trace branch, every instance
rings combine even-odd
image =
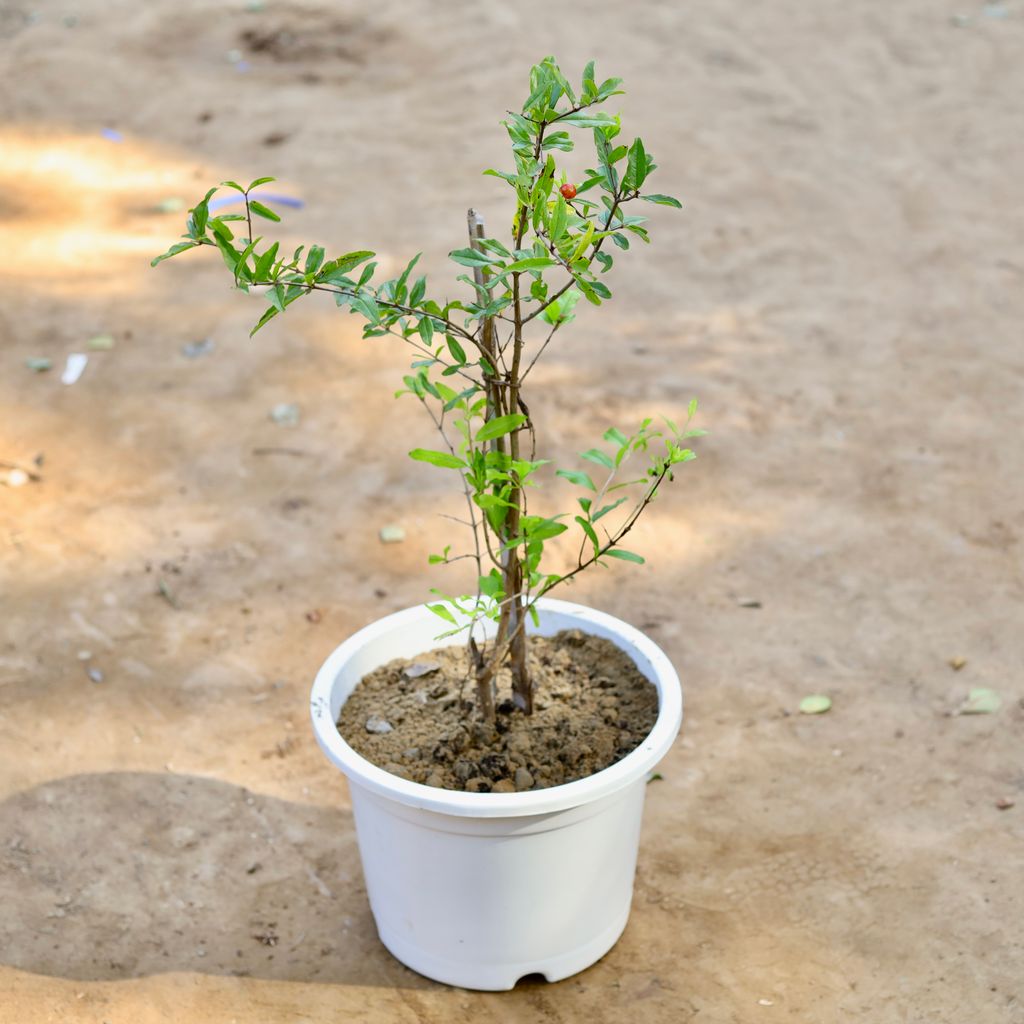
[[[534,356],[521,377],[520,384],[526,379],[533,367],[543,353],[554,334],[563,324],[559,323],[552,326],[551,330],[539,350]]]
[[[571,572],[544,586],[534,599],[531,606],[540,598],[544,596],[557,585],[568,581],[597,561],[618,544],[630,531],[639,517],[654,498],[662,482],[672,469],[667,464],[662,469],[641,502],[634,510],[614,537],[587,560],[579,564]]]

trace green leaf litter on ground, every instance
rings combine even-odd
[[[25,364],[27,368],[35,372],[44,372],[50,370],[53,364],[51,359],[44,357],[32,357],[25,360]]]
[[[819,714],[827,712],[832,706],[832,700],[827,696],[819,694],[813,694],[802,699],[799,705],[799,711],[804,714]]]
[[[113,349],[115,344],[114,338],[109,334],[100,334],[89,339],[87,343],[88,349],[96,351],[104,351]]]
[[[970,690],[968,697],[959,709],[959,714],[989,714],[998,711],[1002,702],[1000,696],[993,690],[986,688],[977,688]]]

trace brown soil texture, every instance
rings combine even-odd
[[[511,792],[545,788],[584,778],[615,763],[636,748],[653,727],[658,711],[657,691],[625,653],[609,640],[566,629],[552,637],[530,637],[527,657],[534,688],[535,711],[527,717],[508,698],[498,705],[494,728],[486,726],[474,713],[471,682],[467,674],[468,651],[460,647],[439,648],[412,659],[396,659],[364,677],[343,706],[338,725],[343,738],[362,756],[399,777],[436,787],[471,792]],[[498,694],[510,689],[510,674],[506,668],[497,674]]]
[[[1024,9],[1018,0],[817,0],[546,3],[270,0],[254,11],[242,0],[11,0],[0,8],[0,454],[40,478],[0,492],[0,1020],[5,1024],[580,1024],[1018,1024],[1023,1020],[1024,678],[1024,286]],[[576,77],[593,57],[599,74],[624,77],[623,131],[641,134],[658,165],[651,186],[684,201],[683,211],[650,207],[652,244],[617,253],[606,306],[581,305],[526,381],[541,455],[568,467],[608,429],[659,414],[682,420],[690,397],[701,399],[699,454],[629,536],[648,563],[591,574],[560,595],[615,615],[650,634],[677,667],[687,696],[683,733],[648,786],[634,902],[627,931],[605,959],[575,979],[488,995],[435,986],[399,965],[379,943],[365,894],[346,783],[317,747],[308,722],[310,681],[336,645],[381,616],[471,584],[466,562],[429,569],[465,508],[446,475],[404,457],[412,447],[436,447],[433,428],[414,403],[390,401],[410,360],[384,339],[362,342],[354,320],[311,298],[248,339],[262,303],[233,291],[217,256],[147,264],[181,232],[184,212],[160,213],[162,199],[194,202],[211,182],[275,175],[274,191],[306,200],[274,227],[284,248],[315,241],[339,251],[374,248],[391,274],[416,253],[439,291],[464,297],[445,254],[466,244],[466,207],[479,208],[497,233],[513,216],[505,183],[479,172],[511,165],[500,117],[524,95],[526,67],[552,51]],[[575,489],[546,475],[530,509],[571,507]],[[952,714],[976,686],[1000,692],[995,714]],[[78,384],[62,386],[59,372],[69,352],[91,355]],[[284,401],[301,407],[297,426],[274,424],[267,413]],[[833,699],[827,715],[795,713],[812,692]],[[405,543],[380,545],[378,529],[400,523]],[[275,53],[246,46],[247,31],[278,41]],[[188,359],[182,347],[209,338],[213,349]],[[55,368],[34,374],[24,360],[44,355]],[[108,352],[86,348],[102,332],[116,340]]]

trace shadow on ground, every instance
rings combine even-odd
[[[363,886],[351,813],[268,798],[217,780],[169,773],[113,772],[69,776],[17,794],[0,803],[0,962],[33,973],[82,980],[119,980],[175,971],[299,981],[430,989],[433,985],[395,962],[379,943]]]

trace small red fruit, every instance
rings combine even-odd
[[[577,191],[576,186],[570,183],[566,183],[561,186],[559,191],[566,200],[571,200],[576,197]]]

